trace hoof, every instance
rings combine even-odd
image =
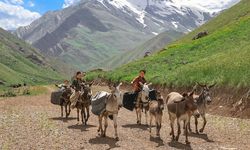
[[[118,141],[119,141],[119,137],[116,137],[115,140]]]
[[[202,133],[203,133],[203,129],[200,129],[199,132]]]
[[[172,141],[175,141],[175,137],[172,137]]]
[[[106,135],[105,134],[101,134],[101,137],[106,137]]]
[[[185,141],[187,145],[190,145],[190,142],[189,141]]]

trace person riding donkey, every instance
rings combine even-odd
[[[145,70],[140,70],[139,72],[139,76],[135,77],[132,81],[131,84],[133,85],[133,89],[134,93],[138,93],[137,94],[142,90],[142,87],[140,83],[145,84],[143,83],[147,83],[146,82],[145,76],[146,72]]]
[[[68,80],[64,80],[64,82],[63,83],[58,85],[59,84],[55,84],[55,86],[59,88],[59,89],[63,91],[64,90],[70,87],[70,82]]]
[[[140,85],[146,83],[145,75],[146,71],[144,70],[140,70],[139,73],[139,75],[133,79],[131,83],[133,87],[133,91],[135,95],[136,93],[136,98],[137,100],[139,92],[143,91],[142,90],[142,85]],[[136,102],[135,107],[140,107],[141,103],[141,101],[136,100]]]
[[[86,81],[82,78],[85,76],[85,73],[83,73],[80,71],[79,70],[76,74],[75,78],[73,79],[72,84],[71,86],[74,90],[73,94],[70,96],[71,106],[72,109],[76,107],[75,106],[80,97],[81,93],[80,94],[82,87],[82,86],[85,82]]]

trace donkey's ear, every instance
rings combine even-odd
[[[93,81],[89,83],[89,87],[91,87],[93,85],[94,81]]]
[[[122,83],[121,81],[117,87],[119,89],[122,84]]]
[[[140,82],[139,83],[142,87],[144,84]]]
[[[189,92],[189,96],[193,96],[194,92],[194,89],[190,94]]]
[[[213,84],[208,87],[209,89],[215,86],[217,84],[215,83]]]
[[[181,95],[184,97],[188,96],[189,95],[185,92]]]
[[[150,83],[146,85],[148,85],[149,86],[153,84],[151,83]]]

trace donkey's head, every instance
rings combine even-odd
[[[93,85],[93,81],[89,83],[85,83],[83,86],[83,96],[88,97],[86,98],[90,98],[92,96],[92,92],[91,87]]]
[[[164,99],[160,92],[160,91],[157,90],[156,93],[156,99],[158,103],[158,105],[161,111],[162,110],[164,109]]]
[[[149,98],[149,94],[150,90],[149,86],[153,84],[151,83],[147,84],[147,83],[142,84],[140,81],[140,85],[142,86],[142,100],[147,100]]]
[[[196,104],[194,97],[193,99],[194,89],[192,92],[188,93],[183,93],[183,101],[185,101],[187,111],[191,111],[195,116],[199,117],[199,113],[197,107],[197,102]]]
[[[109,85],[109,89],[111,90],[111,93],[117,100],[120,107],[122,104],[122,94],[120,90],[120,86],[122,85],[122,82],[117,85],[115,84],[112,85]]]
[[[213,84],[209,86],[205,84],[202,84],[198,83],[198,84],[202,89],[201,95],[200,95],[206,103],[206,104],[210,104],[212,101],[210,94],[210,89],[215,86],[216,83]]]

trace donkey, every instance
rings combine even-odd
[[[174,140],[178,141],[179,137],[179,136],[181,133],[180,125],[180,121],[183,120],[185,123],[185,133],[186,141],[185,139],[186,144],[190,144],[190,141],[189,143],[188,138],[187,125],[190,119],[190,118],[193,114],[198,115],[197,105],[196,104],[193,97],[194,92],[193,90],[190,94],[185,93],[182,95],[176,92],[172,92],[169,94],[168,94],[166,99],[167,103],[168,112],[170,121],[171,131],[170,135],[172,135],[172,140]],[[175,138],[174,131],[174,123],[175,119],[177,119],[178,133],[176,137]]]
[[[149,106],[150,122],[150,127],[149,125],[150,132],[151,134],[152,119],[155,118],[156,130],[157,128],[156,135],[159,136],[160,134],[161,125],[162,121],[162,118],[164,106],[164,102],[163,98],[160,93],[161,92],[157,91],[157,96],[156,100],[154,100],[150,102],[149,101]]]
[[[117,118],[119,109],[122,104],[122,95],[120,91],[120,87],[122,84],[121,82],[118,86],[112,85],[114,86],[109,86],[109,88],[111,91],[111,93],[107,98],[106,104],[105,111],[104,111],[98,116],[99,122],[98,132],[101,132],[101,136],[104,137],[106,136],[106,130],[108,126],[108,117],[112,118],[112,119],[114,123],[115,134],[115,138],[118,142],[119,139],[117,131]],[[104,119],[104,129],[103,131],[102,123],[103,117]]]
[[[93,83],[92,81],[91,83],[87,84],[89,83],[83,85],[82,91],[80,95],[80,97],[76,104],[77,112],[77,120],[79,123],[79,113],[81,109],[81,119],[83,124],[87,125],[87,122],[90,116],[89,111],[89,107],[91,103],[92,92],[91,87]]]
[[[63,117],[63,107],[65,107],[65,111],[66,117],[67,119],[70,114],[71,110],[70,106],[71,104],[70,100],[69,100],[72,93],[72,92],[71,88],[65,88],[60,99],[61,113],[61,117]]]
[[[201,93],[199,95],[195,95],[193,96],[196,101],[198,109],[198,110],[200,114],[203,119],[203,126],[199,131],[199,132],[198,131],[197,127],[198,125],[198,117],[196,116],[194,116],[195,120],[195,127],[196,133],[201,133],[203,133],[205,127],[207,122],[206,117],[205,117],[207,109],[207,105],[209,105],[212,101],[211,97],[210,96],[210,89],[215,86],[216,83],[212,85],[208,86],[205,83],[205,85],[198,83],[197,83],[202,89]],[[192,131],[190,126],[190,122],[189,121],[188,128],[189,126],[189,130],[190,132]]]
[[[137,98],[135,107],[136,109],[137,120],[137,124],[141,125],[141,113],[143,110],[144,109],[146,121],[146,124],[148,124],[147,119],[147,115],[149,108],[149,94],[150,90],[149,87],[152,83],[147,84],[147,83],[142,84],[141,82],[140,84],[142,87],[142,91],[139,92]]]

